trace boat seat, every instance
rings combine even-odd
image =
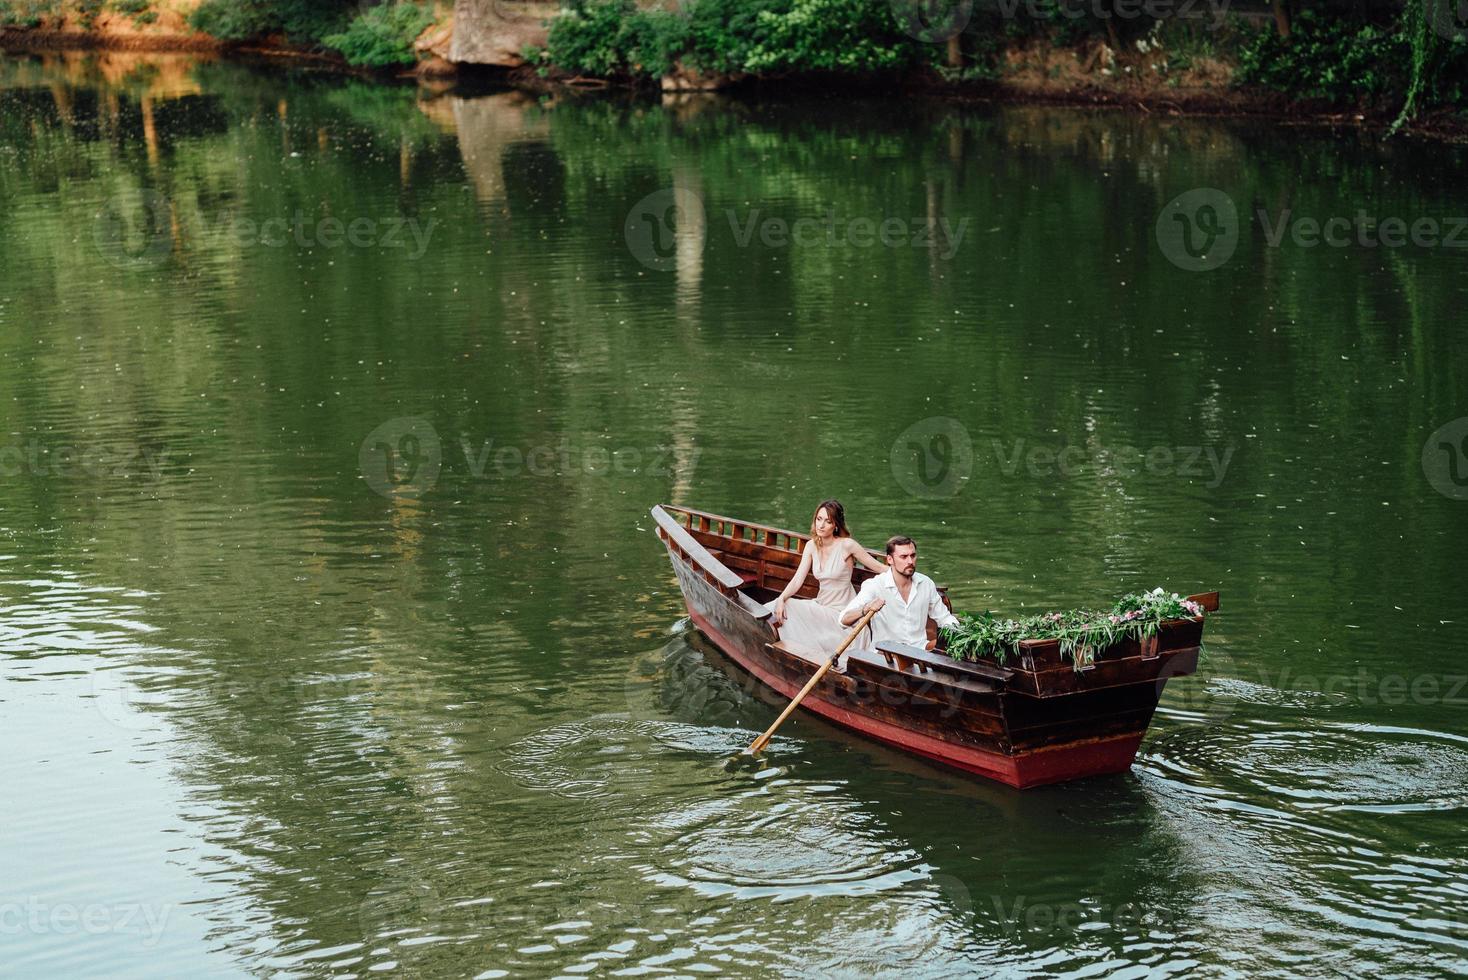
[[[905,671],[908,663],[917,666],[919,673],[934,669],[956,674],[976,677],[1003,687],[1013,676],[1014,671],[969,661],[961,661],[913,646],[891,641],[881,641],[876,644],[876,649],[889,663]]]
[[[772,616],[772,611],[740,590],[736,590],[734,593],[745,612],[756,619],[765,620]]]

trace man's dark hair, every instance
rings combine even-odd
[[[897,547],[907,545],[911,545],[915,547],[915,543],[912,538],[904,535],[895,535],[888,539],[886,543],[885,550],[886,555],[891,556]]]

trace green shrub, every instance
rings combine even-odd
[[[352,66],[383,67],[413,63],[416,59],[413,45],[418,36],[432,23],[433,15],[429,9],[414,2],[387,2],[371,8],[353,19],[344,31],[323,37],[323,44],[339,51]]]
[[[574,0],[570,7],[550,24],[544,60],[566,71],[599,77],[655,77],[668,73],[677,58],[689,45],[690,33],[687,19],[679,14],[666,11],[640,11],[632,0]]]
[[[760,15],[765,12],[776,12],[787,8],[789,4],[778,0],[698,0],[688,9],[689,48],[684,58],[691,66],[708,71],[730,73],[742,71],[748,67],[750,55],[760,36]]]
[[[0,0],[0,26],[10,27],[31,28],[40,26],[46,19],[59,16],[61,12],[59,0]]]
[[[281,33],[292,43],[315,44],[327,35],[343,30],[354,7],[350,0],[205,0],[190,14],[189,23],[194,29],[225,41],[243,41]]]
[[[757,39],[745,59],[745,67],[750,71],[817,70],[844,72],[864,72],[905,68],[931,58],[935,45],[924,45],[899,32],[888,0],[792,0],[785,10],[762,10],[757,18]]]
[[[128,16],[138,25],[145,25],[155,22],[158,18],[158,13],[150,8],[150,0],[111,0],[110,8],[119,13]]]
[[[103,10],[106,0],[76,0],[74,9],[77,14],[80,25],[83,29],[90,29],[94,24],[97,17]]]
[[[1278,91],[1297,99],[1319,100],[1334,103],[1357,103],[1373,101],[1404,91],[1409,72],[1409,44],[1397,25],[1386,26],[1322,18],[1304,10],[1296,20],[1291,38],[1280,38],[1271,25],[1246,39],[1239,51],[1237,82]]]
[[[902,68],[930,60],[937,48],[911,39],[899,31],[888,0],[693,0],[684,12],[638,10],[633,0],[577,0],[551,24],[545,51],[532,52],[538,62],[576,73],[601,77],[653,78],[666,73],[680,60],[708,72],[834,71],[852,73]]]

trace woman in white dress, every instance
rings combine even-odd
[[[781,595],[767,606],[773,611],[772,622],[778,629],[781,642],[788,649],[808,654],[827,655],[833,653],[848,632],[839,622],[840,611],[856,596],[851,574],[857,561],[878,574],[887,568],[856,542],[846,527],[843,506],[836,499],[827,499],[817,507],[811,523],[810,540],[806,543],[798,569]],[[813,572],[820,590],[814,599],[792,598]]]

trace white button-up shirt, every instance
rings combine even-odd
[[[907,601],[903,601],[890,568],[866,580],[857,595],[842,611],[843,618],[850,612],[859,611],[877,598],[885,599],[885,604],[872,620],[873,642],[895,641],[923,648],[927,646],[926,622],[931,617],[941,627],[956,625],[958,621],[945,605],[932,579],[919,572],[914,573]]]

